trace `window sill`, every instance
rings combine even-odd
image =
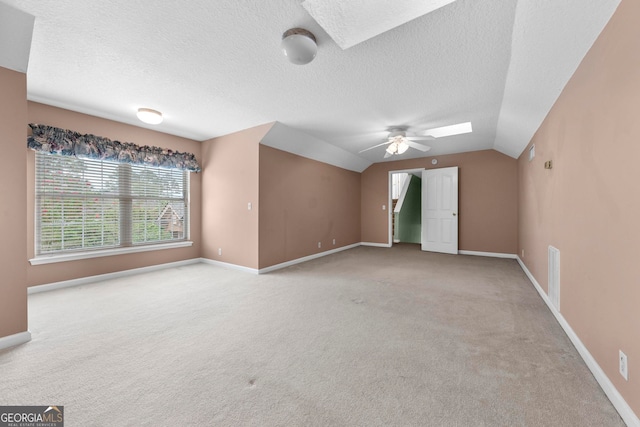
[[[135,253],[142,252],[161,250],[193,246],[193,241],[179,241],[181,242],[176,242],[148,245],[121,248],[117,248],[82,252],[40,256],[39,256],[29,260],[31,265],[38,265],[71,261],[109,256]]]

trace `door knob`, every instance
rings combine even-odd
[[[456,216],[456,213],[455,212],[451,215]]]

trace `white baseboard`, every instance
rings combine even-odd
[[[357,243],[333,249],[315,254],[300,258],[289,261],[271,266],[260,269],[258,272],[260,274],[266,273],[284,268],[294,265],[339,252],[357,247],[361,245],[361,243]]]
[[[200,258],[200,261],[203,263],[220,267],[230,269],[236,270],[248,273],[255,274],[259,274],[259,270],[257,269],[247,267],[235,264],[218,261],[206,258]]]
[[[486,252],[477,251],[459,250],[458,253],[462,255],[482,256],[489,257],[500,258],[513,259],[517,259],[517,255],[515,254],[502,253]]]
[[[169,268],[182,266],[199,263],[204,263],[246,272],[253,274],[261,274],[287,267],[296,264],[345,250],[360,246],[360,243],[356,243],[294,260],[261,269],[260,270],[239,265],[203,258],[198,258],[133,269],[75,279],[47,284],[33,286],[28,288],[28,294],[33,294],[92,283],[106,280],[129,276]]]
[[[561,313],[557,311],[544,291],[520,258],[521,257],[515,257],[523,270],[563,329],[579,353],[601,387],[628,427],[640,427],[640,419],[624,399],[587,349]]]
[[[325,256],[360,246],[360,242],[326,251],[300,258],[292,260],[260,269],[256,269],[243,266],[209,259],[205,258],[201,258],[201,262],[208,264],[254,274],[263,274],[267,273],[301,263]]]
[[[377,247],[381,247],[388,248],[393,246],[387,243],[381,243],[365,242],[361,242],[360,245],[364,246]]]
[[[174,262],[132,269],[92,276],[40,285],[28,287],[28,294],[32,294],[81,285],[112,279],[134,275],[153,271],[199,263],[201,259],[197,258],[188,260]]]
[[[0,338],[0,350],[1,350],[18,345],[31,341],[31,334],[29,331],[25,331],[19,333]]]

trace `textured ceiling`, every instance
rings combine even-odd
[[[309,13],[322,27],[325,31],[342,49],[346,49],[399,26],[455,1],[456,0],[353,0],[346,2],[342,0],[303,0],[302,5]]]
[[[425,154],[411,148],[400,159],[494,148],[516,158],[521,153],[561,90],[617,6],[620,0],[458,0],[343,50],[306,11],[300,0],[261,2],[242,0],[195,0],[187,2],[113,0],[108,2],[91,0],[0,0],[36,17],[28,69],[28,97],[32,100],[198,140],[208,139],[269,122],[279,121],[278,135],[286,139],[285,129],[292,129],[289,144],[295,144],[301,132],[310,135],[309,141],[319,140],[353,154],[385,139],[389,127],[408,126],[412,132],[471,120],[474,133],[431,140],[432,150]],[[282,33],[293,26],[311,30],[319,41],[317,58],[306,66],[288,64],[279,47]],[[140,124],[134,114],[139,106],[162,110],[166,120],[156,127]],[[367,162],[382,162],[383,147],[358,155]]]

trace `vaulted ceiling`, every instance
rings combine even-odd
[[[57,0],[0,0],[7,5],[36,17],[27,71],[28,99],[198,140],[205,140],[269,122],[279,121],[279,138],[290,139],[288,145],[302,144],[305,134],[312,141],[335,146],[337,152],[359,157],[367,164],[383,160],[384,147],[359,154],[360,150],[384,141],[391,127],[404,126],[415,132],[441,126],[471,121],[473,133],[430,140],[431,151],[424,153],[410,149],[400,159],[494,148],[514,158],[519,156],[586,53],[612,15],[620,0],[435,0],[434,11],[423,12],[425,0],[353,0],[348,7],[335,0],[286,0],[266,2],[251,0],[133,1]],[[281,35],[291,27],[302,27],[315,34],[319,48],[316,59],[303,67],[289,63],[280,50]],[[143,125],[134,114],[140,106],[161,110],[166,120],[158,126]]]

